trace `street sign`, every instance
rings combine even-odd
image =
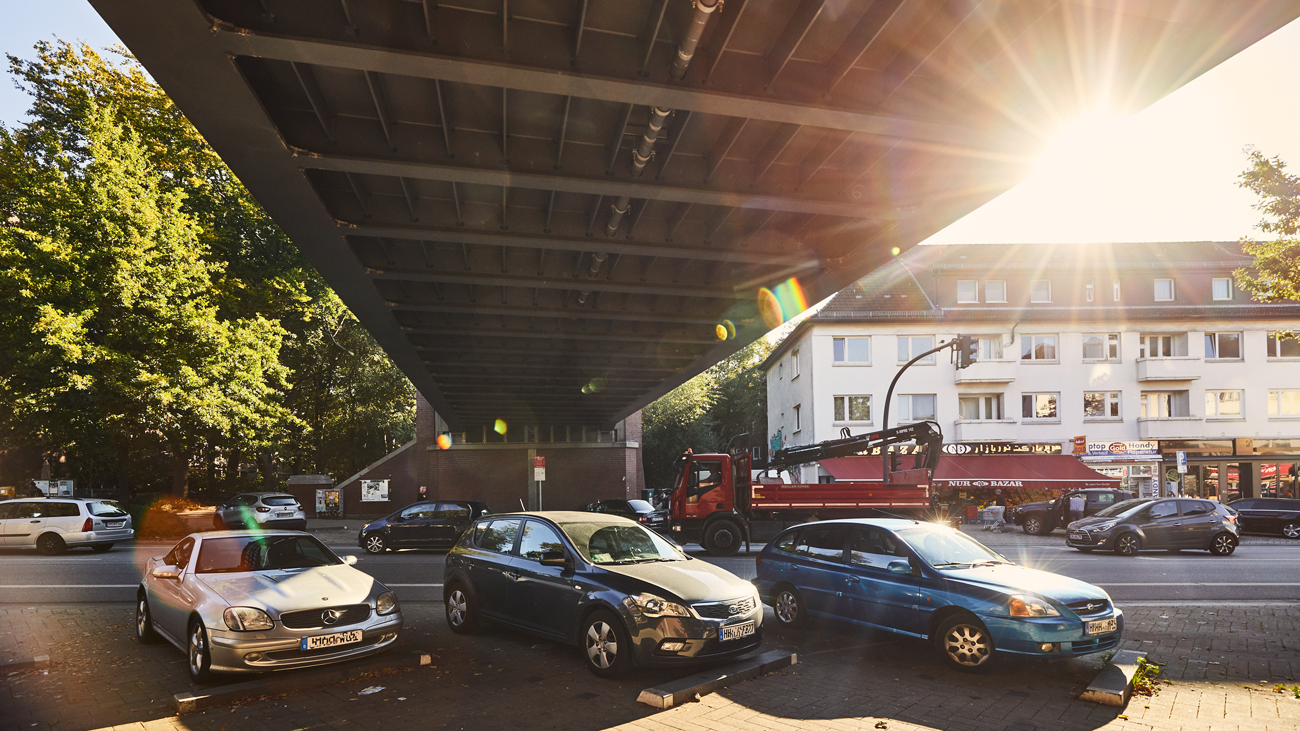
[[[1187,471],[1187,459],[1185,451],[1176,451],[1176,458],[1177,472],[1184,475]]]
[[[540,482],[545,480],[545,456],[536,456],[534,459],[534,480]]]

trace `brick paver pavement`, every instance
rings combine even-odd
[[[765,647],[797,649],[802,663],[789,670],[733,686],[678,708],[658,713],[635,702],[638,691],[679,674],[641,671],[622,681],[601,681],[584,670],[577,650],[498,628],[471,639],[447,632],[439,604],[405,605],[409,629],[398,652],[431,652],[432,667],[396,670],[384,675],[176,718],[171,712],[170,695],[188,688],[181,653],[168,645],[141,647],[131,639],[131,607],[118,604],[76,607],[0,608],[0,653],[51,654],[50,668],[18,671],[0,682],[0,729],[191,729],[276,731],[280,729],[567,729],[769,729],[774,731],[860,729],[953,729],[957,731],[1011,731],[1097,729],[1288,729],[1300,729],[1300,699],[1272,691],[1279,683],[1294,684],[1300,669],[1300,607],[1274,605],[1129,607],[1125,648],[1142,649],[1165,667],[1163,677],[1173,681],[1152,698],[1136,697],[1123,711],[1074,700],[1099,669],[1102,658],[1006,662],[982,676],[948,671],[924,642],[823,622],[798,632],[770,632]],[[357,691],[374,684],[385,689],[362,696]]]

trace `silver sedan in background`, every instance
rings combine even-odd
[[[339,557],[313,536],[302,532],[258,530],[198,533],[185,537],[166,556],[149,559],[137,594],[136,637],[145,644],[161,637],[187,653],[189,674],[194,681],[206,681],[210,672],[257,672],[326,664],[377,653],[394,644],[404,624],[396,595],[369,575],[353,567],[355,556]]]

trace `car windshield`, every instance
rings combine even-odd
[[[127,512],[118,502],[112,501],[87,502],[87,508],[90,515],[97,517],[122,517],[127,515]]]
[[[935,568],[948,568],[987,564],[1011,563],[1002,556],[975,540],[954,529],[932,523],[922,523],[895,531],[922,559]]]
[[[281,506],[294,505],[298,502],[293,496],[287,495],[277,495],[275,496],[271,496],[263,497],[261,501],[264,505],[271,506]]]
[[[1141,507],[1151,502],[1151,499],[1135,499],[1124,501],[1113,505],[1094,514],[1094,517],[1124,517]]]
[[[202,543],[196,571],[201,574],[262,571],[267,570],[299,569],[340,564],[340,560],[313,536],[271,535],[267,536],[241,536],[205,539]]]
[[[593,564],[611,565],[641,563],[659,561],[684,561],[687,557],[670,542],[637,524],[623,523],[576,522],[561,525],[562,529],[582,555]]]
[[[632,509],[639,513],[649,512],[653,512],[654,508],[649,502],[641,500],[629,500],[628,503]]]

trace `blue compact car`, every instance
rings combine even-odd
[[[765,604],[771,605],[780,626],[796,627],[808,616],[828,617],[932,640],[946,663],[955,669],[972,672],[986,669],[997,654],[1051,658],[1078,656],[1116,648],[1123,630],[1123,615],[1104,590],[1087,583],[1052,573],[1019,566],[957,530],[937,524],[897,519],[856,519],[809,523],[787,530],[766,546],[758,558],[756,585]]]

